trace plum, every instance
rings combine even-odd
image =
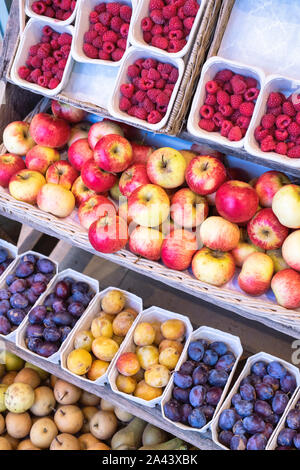
[[[211,343],[209,347],[209,349],[211,349],[216,352],[219,356],[221,356],[225,355],[228,351],[227,345],[223,342],[219,341],[214,341],[216,342]]]
[[[12,329],[11,325],[8,319],[4,316],[0,316],[0,334],[5,335],[5,336],[11,333]]]
[[[53,317],[53,320],[57,326],[68,326],[72,325],[73,318],[72,317],[70,313],[66,312],[61,312],[59,313],[55,313]]]
[[[243,425],[243,421],[242,420],[238,420],[234,425],[232,429],[234,435],[241,435],[246,434],[246,431]]]
[[[261,400],[257,400],[254,405],[254,409],[255,413],[264,418],[270,417],[273,413],[273,411],[269,403],[265,401]]]
[[[30,305],[34,305],[38,299],[38,296],[35,295],[31,289],[27,290],[24,294],[28,301]]]
[[[267,375],[267,363],[264,361],[258,361],[252,365],[251,370],[252,374],[256,375],[260,377]]]
[[[248,401],[252,401],[256,399],[256,395],[255,388],[250,384],[244,384],[240,386],[240,394],[242,399]]]
[[[194,369],[192,377],[194,386],[195,385],[202,385],[206,383],[208,379],[208,372],[206,368],[201,364],[199,366]]]
[[[68,302],[69,303],[75,302],[79,302],[83,304],[86,308],[87,307],[91,300],[91,296],[89,294],[85,294],[79,291],[77,291],[73,293],[71,297],[69,297]]]
[[[267,437],[262,433],[257,433],[255,434],[249,438],[247,445],[247,450],[263,450],[266,448],[267,442]]]
[[[243,419],[243,425],[247,432],[251,434],[262,433],[265,431],[265,424],[264,420],[260,417],[254,414],[248,416]]]
[[[25,309],[28,305],[29,304],[28,300],[23,294],[17,293],[15,295],[14,293],[10,299],[10,303],[12,308],[16,308],[18,309],[20,308]]]
[[[274,391],[272,387],[272,386],[269,385],[264,383],[260,383],[255,386],[256,396],[257,394],[258,399],[263,400],[267,400],[271,399],[274,395]]]
[[[249,376],[250,382],[253,386],[255,386],[260,383],[262,383],[262,378],[260,376],[253,374],[252,374]]]
[[[12,324],[16,326],[19,326],[23,321],[26,316],[26,313],[21,309],[12,309],[7,312],[7,317]]]
[[[219,419],[219,427],[223,430],[231,430],[238,419],[238,417],[234,409],[226,409],[221,412]]]
[[[15,274],[18,278],[26,278],[33,274],[35,269],[35,267],[33,263],[29,262],[20,262],[16,269]]]
[[[8,251],[6,249],[2,248],[0,248],[0,263],[2,263],[6,261],[8,257]]]
[[[206,364],[209,366],[214,366],[218,361],[219,356],[218,355],[216,352],[210,349],[209,349],[204,352],[203,359],[204,364]]]
[[[78,302],[72,302],[68,307],[68,312],[73,316],[76,318],[80,318],[83,313],[84,313],[85,309],[85,308],[82,303]]]
[[[293,443],[296,448],[296,449],[300,450],[300,433],[298,433],[294,436],[293,441]]]
[[[39,259],[36,264],[37,270],[40,272],[44,274],[53,274],[55,271],[55,266],[53,262],[48,259],[44,259]]]
[[[206,390],[204,386],[202,385],[197,385],[192,388],[190,392],[189,397],[190,404],[194,407],[199,407],[204,404],[204,403],[206,396]]]
[[[79,282],[75,282],[72,286],[72,293],[79,291],[80,292],[84,294],[86,294],[89,292],[90,288],[89,284],[85,282],[81,281],[77,281]]]
[[[264,383],[271,386],[272,387],[274,391],[276,391],[280,388],[280,384],[279,380],[269,375],[267,375],[263,377],[263,383]]]
[[[213,387],[209,389],[206,394],[206,400],[207,404],[214,406],[216,406],[219,402],[221,398],[223,392],[222,388],[218,387]]]
[[[35,353],[37,353],[38,349],[42,346],[43,343],[41,339],[37,338],[28,338],[27,342],[27,346],[29,350]]]
[[[0,301],[5,300],[9,300],[11,296],[11,294],[9,290],[5,288],[1,289],[0,290]]]
[[[37,338],[42,339],[43,337],[44,329],[42,325],[28,325],[26,331],[26,336],[29,338]]]
[[[38,259],[36,255],[32,254],[29,253],[29,254],[24,255],[21,259],[22,262],[28,262],[33,264],[34,265],[35,265]]]
[[[47,295],[44,301],[44,306],[52,308],[53,307],[53,303],[57,300],[58,300],[57,295],[56,297],[55,293],[51,293]]]
[[[42,324],[46,317],[48,312],[45,306],[37,306],[33,308],[29,314],[28,319],[30,324]]]
[[[249,416],[253,413],[253,403],[249,401],[243,400],[239,400],[234,406],[235,409],[239,416],[244,417],[242,418]]]
[[[192,360],[188,360],[183,363],[178,371],[185,375],[192,375],[193,371],[194,370],[196,366],[196,362]]]
[[[230,449],[233,450],[237,450],[241,451],[246,450],[247,442],[247,438],[243,435],[234,435],[231,440],[230,443]]]
[[[188,418],[188,421],[190,425],[194,428],[200,429],[201,428],[205,426],[207,422],[205,415],[201,410],[201,409],[197,407],[193,409]]]
[[[43,332],[44,339],[48,342],[56,342],[60,340],[61,338],[61,331],[56,327],[52,328],[45,328]]]
[[[228,380],[228,376],[229,377],[227,372],[223,370],[216,370],[214,369],[210,371],[209,374],[208,380],[210,385],[218,387],[224,388]]]
[[[231,401],[233,406],[235,406],[236,403],[242,400],[241,395],[239,393],[235,393],[237,394],[234,394]]]
[[[266,423],[265,430],[263,433],[266,437],[267,439],[271,439],[270,438],[274,431],[274,428],[271,423]]]
[[[64,327],[60,327],[61,337],[61,342],[65,341],[65,340],[68,336],[69,334],[72,330],[73,329],[69,326],[62,326]]]
[[[55,343],[46,342],[41,344],[37,347],[36,353],[41,356],[46,358],[51,356],[56,353],[59,349],[59,345]]]
[[[235,356],[231,353],[228,353],[219,358],[218,362],[216,364],[215,368],[218,370],[224,370],[228,372],[231,371],[234,365],[236,360]]]
[[[185,389],[178,387],[174,387],[173,392],[172,394],[174,399],[180,402],[185,403],[189,403],[189,397],[190,389]]]
[[[31,287],[31,289],[34,295],[39,296],[43,293],[44,293],[47,287],[47,285],[43,282],[34,282]]]
[[[66,312],[67,310],[67,306],[65,302],[61,299],[58,299],[53,302],[52,307],[53,311],[56,313]]]
[[[291,446],[293,445],[293,441],[295,437],[297,434],[296,430],[291,429],[287,428],[283,428],[279,433],[277,439],[277,443],[281,446]]]
[[[38,273],[33,276],[32,283],[38,282],[42,282],[46,284],[48,284],[49,281],[46,275],[41,273]]]
[[[280,379],[280,386],[282,391],[286,393],[290,393],[292,394],[295,390],[297,386],[295,376],[289,373],[288,372],[285,376]]]
[[[215,411],[215,410],[214,406],[210,405],[204,405],[200,407],[201,410],[204,414],[207,420],[209,421],[213,418]]]
[[[174,384],[179,387],[185,389],[190,388],[193,384],[193,382],[192,377],[186,374],[184,374],[180,372],[175,372],[174,375]]]
[[[189,344],[188,350],[188,354],[189,358],[195,361],[201,361],[203,357],[205,349],[204,348],[203,344],[199,341],[194,341]]]
[[[278,423],[280,419],[280,415],[278,415],[275,413],[274,413],[268,417],[265,418],[265,422],[271,424],[271,425],[276,426]]]
[[[7,314],[7,313],[11,306],[9,301],[7,300],[1,300],[0,303],[0,316]]]
[[[70,288],[69,284],[64,281],[61,281],[57,283],[55,287],[55,292],[56,296],[63,299],[67,299],[70,295]]]
[[[192,413],[193,409],[191,405],[187,403],[186,403],[182,405],[181,410],[181,417],[180,422],[187,425],[189,424],[188,419],[190,414]]]
[[[25,291],[27,287],[27,283],[25,279],[17,279],[13,281],[13,282],[9,287],[9,291],[13,294],[17,293],[21,293]]]
[[[220,432],[219,436],[219,440],[221,444],[228,448],[230,448],[230,443],[233,436],[233,434],[231,431],[227,430],[224,430]]]
[[[274,412],[275,413],[279,415],[283,414],[289,401],[289,399],[288,395],[284,394],[283,392],[277,391],[275,394],[274,398],[272,400],[272,408]]]
[[[53,319],[54,315],[52,312],[49,312],[44,319],[43,322],[44,327],[48,328],[52,328],[56,326],[56,325]]]
[[[279,379],[283,378],[287,373],[287,369],[280,363],[277,361],[273,361],[268,364],[267,369],[268,374],[273,377]]]
[[[16,278],[15,274],[11,274],[6,277],[6,282],[7,286],[10,286],[16,279],[17,281],[17,276]]]
[[[289,428],[295,430],[300,430],[300,410],[296,410],[294,409],[290,411],[289,412],[286,419],[286,423]]]
[[[166,417],[172,421],[176,422],[180,422],[181,420],[181,407],[179,403],[176,400],[172,399],[164,405],[164,412]]]

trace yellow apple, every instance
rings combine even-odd
[[[26,167],[30,170],[37,171],[45,175],[48,168],[52,163],[59,161],[60,157],[59,152],[55,149],[49,147],[45,147],[37,145],[27,152],[25,161]]]
[[[185,171],[187,167],[186,161],[182,154],[176,150],[168,147],[164,147],[157,150],[151,154],[147,162],[147,173],[150,180],[153,184],[156,184],[164,188],[176,188],[182,185],[185,180]]]
[[[163,223],[168,218],[170,210],[170,201],[168,196],[164,189],[154,184],[146,184],[136,189],[131,195],[128,201],[128,212],[129,216],[136,224],[148,227],[156,227]]]
[[[279,220],[281,224],[289,228],[297,229],[300,228],[300,186],[294,184],[290,184],[284,186],[280,189],[276,193],[273,198],[272,205],[272,209],[275,214]]]
[[[72,192],[59,185],[52,183],[46,183],[41,189],[38,194],[37,199],[37,204],[40,209],[44,211],[52,214],[58,217],[64,218],[69,216],[75,208],[75,198]]]
[[[13,154],[20,155],[25,155],[31,148],[35,146],[35,143],[29,132],[29,123],[21,121],[16,121],[9,124],[5,129],[3,133],[3,141],[4,145],[8,151]]]
[[[24,169],[15,174],[11,179],[9,185],[9,191],[12,196],[17,200],[31,204],[35,204],[37,199],[38,194],[41,188],[45,185],[46,181],[43,175],[37,171],[33,171]]]
[[[282,254],[285,261],[289,266],[290,267],[298,271],[300,271],[300,230],[299,230],[292,232],[285,240],[282,246]]]
[[[247,293],[254,296],[258,296],[263,294],[268,291],[271,285],[271,282],[274,271],[274,265],[271,257],[264,253],[254,253],[247,257],[244,263],[240,275],[239,273],[238,281],[240,288]]]
[[[233,256],[229,252],[214,251],[208,248],[204,247],[196,253],[192,261],[192,269],[193,273],[198,280],[217,286],[222,286],[231,280],[235,272],[235,264]]]

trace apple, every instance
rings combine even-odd
[[[274,270],[274,267],[272,259],[264,253],[258,252],[259,253],[254,253],[248,256],[243,264],[242,269],[238,277],[238,282],[241,289],[247,293],[254,296],[259,296],[267,292],[271,286],[271,282]]]
[[[207,155],[199,155],[190,162],[187,168],[185,177],[188,185],[193,192],[202,195],[207,195],[215,192],[227,178],[226,168],[220,160],[214,157]]]
[[[240,241],[235,249],[231,250],[231,254],[233,255],[235,262],[236,266],[241,267],[249,255],[256,252],[261,252],[262,250],[258,247],[252,244],[253,243],[248,243],[244,241]]]
[[[235,272],[235,266],[234,259],[231,253],[211,250],[206,247],[204,247],[194,255],[192,262],[192,270],[194,275],[198,280],[216,286],[222,286],[231,280]]]
[[[273,211],[279,220],[282,224],[289,228],[296,229],[300,229],[300,186],[293,184],[288,184],[279,189],[274,196],[272,203],[272,207]]]
[[[168,268],[181,271],[188,269],[192,261],[192,259],[197,250],[197,242],[196,235],[192,233],[187,230],[178,229],[172,231],[168,234],[164,240],[162,245],[161,256],[163,262]]]
[[[147,163],[147,170],[148,176],[151,182],[164,188],[168,188],[170,189],[180,187],[185,181],[185,177],[186,163],[185,159],[180,152],[172,148],[166,147],[155,150],[150,156]]]
[[[273,278],[271,283],[271,287],[278,303],[280,305],[288,309],[296,309],[300,307],[300,274],[296,271],[292,269],[285,269],[276,273]]]
[[[52,183],[59,184],[65,188],[65,189],[70,190],[73,184],[80,174],[77,171],[69,162],[64,160],[60,160],[50,165],[46,173],[46,179],[47,183]]]
[[[67,121],[55,117],[46,113],[39,113],[34,116],[31,122],[30,127],[30,133],[37,144],[40,145],[53,148],[59,148],[64,147],[67,143],[70,137],[71,129],[69,124]]]
[[[129,217],[128,208],[128,199],[122,196],[121,200],[120,201],[118,211],[118,215],[126,221],[129,226],[133,221],[131,217]]]
[[[164,189],[156,185],[148,184],[139,187],[132,193],[128,200],[128,212],[129,216],[136,224],[148,227],[156,227],[163,223],[168,218],[170,210],[170,200]]]
[[[150,181],[147,174],[147,170],[146,165],[142,164],[134,164],[122,173],[119,183],[119,188],[121,193],[125,196],[129,197],[135,189],[143,185],[150,183]]]
[[[77,140],[69,147],[68,152],[68,159],[71,164],[76,170],[81,171],[83,166],[88,160],[93,159],[93,152],[89,145],[88,141],[89,140],[85,138],[83,139],[79,139]]]
[[[97,143],[94,149],[94,157],[95,161],[100,168],[106,171],[117,173],[125,171],[129,167],[132,162],[132,149],[131,145],[129,141],[123,137],[117,134],[110,134],[102,137]]]
[[[295,230],[297,231],[292,232],[285,240],[282,247],[282,254],[285,261],[290,267],[298,271],[300,271],[300,230]]]
[[[16,173],[26,168],[23,160],[20,156],[12,154],[5,154],[0,156],[0,185],[3,187],[8,187],[11,177]]]
[[[87,113],[83,110],[79,108],[69,105],[71,104],[64,103],[54,100],[52,100],[51,105],[51,110],[55,117],[64,119],[69,122],[75,124],[80,122],[86,117]]]
[[[111,216],[111,217],[116,214],[116,210],[114,204],[107,198],[101,195],[91,196],[86,202],[84,202],[80,205],[78,211],[78,217],[81,225],[88,230],[91,225],[97,220],[107,214]]]
[[[231,222],[238,223],[248,222],[253,217],[257,210],[259,201],[256,191],[248,184],[244,182],[236,180],[230,180],[221,185],[216,194],[216,207],[219,214]]]
[[[90,189],[84,184],[82,179],[80,175],[74,182],[71,190],[75,198],[76,206],[77,207],[79,207],[82,203],[87,201],[92,196],[96,195],[96,192]]]
[[[41,173],[34,171],[24,169],[14,174],[15,175],[10,179],[9,186],[9,191],[12,196],[17,200],[31,204],[35,204],[36,202],[39,191],[46,182],[45,178]]]
[[[95,250],[104,253],[114,253],[124,248],[128,240],[128,229],[126,221],[122,218],[116,215],[113,217],[107,215],[101,218],[100,218],[91,225],[89,229],[89,240],[91,244]]]
[[[107,172],[99,168],[96,162],[92,158],[84,164],[82,168],[81,175],[83,182],[88,188],[98,193],[102,193],[109,190],[113,187],[117,180],[117,176],[112,173]]]
[[[71,131],[69,140],[68,141],[68,147],[70,147],[76,140],[88,138],[89,128],[90,130],[91,124],[88,122],[81,122],[71,127]]]
[[[44,175],[45,175],[48,168],[52,163],[59,161],[60,155],[58,151],[53,148],[37,145],[36,144],[26,155],[25,162],[26,166],[29,170],[38,171]]]
[[[176,224],[181,227],[190,228],[196,227],[202,223],[206,218],[208,214],[209,210],[208,204],[205,198],[195,193],[188,188],[182,188],[174,194],[171,200],[171,217]]]
[[[117,201],[119,201],[120,198],[124,196],[122,194],[119,187],[119,183],[120,179],[117,179],[117,180],[113,187],[109,190],[109,195],[110,193],[111,198]]]
[[[205,220],[202,224],[200,228],[200,238],[203,244],[204,245],[213,250],[225,251],[230,251],[237,247],[240,240],[240,231],[238,226],[221,217],[217,216],[211,216]]]
[[[131,142],[133,156],[132,163],[135,164],[139,163],[144,164],[146,165],[148,160],[150,156],[153,152],[155,148],[149,147],[151,146],[139,144],[135,142]]]
[[[103,136],[111,134],[117,135],[124,136],[124,132],[118,124],[111,121],[107,121],[103,120],[92,125],[89,131],[88,138],[89,144],[93,151],[97,143]]]
[[[257,180],[254,185],[254,187],[259,197],[259,202],[262,207],[267,207],[271,208],[274,195],[285,185],[289,184],[291,182],[289,178],[284,174],[278,171],[269,171],[262,174]]]
[[[186,165],[188,166],[189,164],[198,154],[190,150],[180,150],[178,151],[182,154],[186,161]]]
[[[273,262],[274,266],[274,272],[276,273],[284,269],[288,269],[290,267],[289,266],[285,261],[282,255],[282,250],[280,249],[276,249],[278,250],[269,250],[265,253],[269,256],[270,256]]]
[[[265,208],[256,213],[254,217],[248,223],[247,227],[248,235],[252,243],[257,246],[265,250],[274,250],[280,248],[288,235],[290,230],[281,224],[273,212],[271,208]]]
[[[21,121],[16,121],[7,125],[3,133],[3,143],[8,152],[13,154],[20,155],[25,155],[31,148],[35,146],[35,142],[31,135],[30,131],[30,127],[29,123]]]
[[[62,186],[57,184],[51,183],[46,183],[40,190],[37,197],[37,204],[40,209],[44,211],[52,214],[58,217],[63,218],[67,217],[71,214],[75,207],[75,198],[72,192],[66,189]]]
[[[129,241],[129,248],[131,252],[135,254],[143,257],[150,260],[157,261],[161,258],[161,251],[163,240],[163,235],[160,231],[153,228],[138,226],[133,231],[130,236]]]

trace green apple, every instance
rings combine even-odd
[[[0,363],[5,365],[7,372],[12,371],[17,371],[21,370],[24,366],[24,362],[22,359],[18,357],[14,354],[8,351],[4,350],[0,352]]]

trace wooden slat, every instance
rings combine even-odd
[[[38,231],[33,228],[32,228],[27,225],[22,225],[17,245],[20,253],[33,249],[35,245],[43,235],[42,232]]]

